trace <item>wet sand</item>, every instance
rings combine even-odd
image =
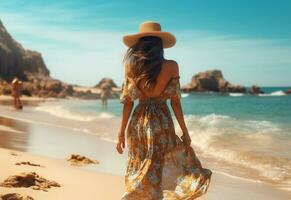
[[[0,106],[0,139],[0,161],[1,165],[0,176],[0,182],[6,179],[8,176],[18,174],[22,172],[29,172],[33,171],[46,178],[60,183],[61,188],[53,188],[46,192],[36,191],[29,188],[6,188],[0,187],[0,193],[17,192],[23,195],[28,195],[36,199],[63,199],[104,199],[111,200],[120,199],[124,189],[123,176],[125,168],[126,154],[121,156],[116,153],[114,143],[102,140],[98,134],[86,134],[76,129],[70,129],[60,126],[61,122],[57,117],[47,116],[52,118],[57,122],[55,127],[42,121],[36,122],[32,122],[27,117],[35,114],[33,109],[28,109],[23,112],[16,112],[12,111],[6,107]],[[284,200],[291,199],[291,192],[276,189],[269,185],[231,177],[215,172],[207,195],[199,199],[218,200],[231,200],[235,199],[240,200],[264,200]],[[98,165],[92,165],[85,167],[77,167],[69,165],[65,159],[70,155],[74,153],[84,155],[100,162]],[[96,126],[100,126],[100,131],[113,131],[117,130],[118,121],[110,124],[110,120],[101,120]],[[14,163],[27,161],[41,165],[46,167],[35,167],[27,165],[16,165]],[[17,151],[16,156],[11,154],[11,150]],[[69,122],[64,120],[64,124]],[[46,116],[38,116],[41,118]]]
[[[40,104],[38,103],[43,103],[41,102],[56,100],[53,98],[47,98],[33,97],[22,96],[21,99],[22,102],[24,106],[36,106]],[[13,104],[13,100],[12,96],[4,95],[0,95],[0,105],[4,105],[11,106],[11,108]]]

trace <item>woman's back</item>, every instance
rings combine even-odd
[[[161,70],[157,77],[156,83],[153,88],[145,88],[145,80],[141,80],[138,85],[132,75],[132,74],[127,67],[125,71],[126,75],[123,86],[123,90],[122,94],[120,98],[122,102],[129,100],[133,101],[138,99],[141,100],[148,99],[146,98],[168,99],[172,98],[176,96],[180,97],[180,90],[179,73],[178,66],[176,62],[171,60],[165,60],[162,65]]]
[[[139,84],[138,83],[138,87],[146,97],[159,97],[166,89],[172,79],[179,76],[178,66],[176,62],[171,60],[165,60],[162,64],[161,70],[158,75],[156,81],[156,82],[153,88],[146,88],[145,85],[145,80],[141,80]]]

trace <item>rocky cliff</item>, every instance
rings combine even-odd
[[[12,78],[16,76],[23,80],[27,80],[31,77],[36,76],[34,75],[41,76],[49,76],[49,71],[46,66],[40,53],[33,51],[24,49],[21,44],[14,40],[8,32],[0,20],[0,78],[7,81],[11,81]]]
[[[23,94],[29,96],[52,97],[64,97],[68,96],[73,95],[73,87],[58,80],[56,80],[50,77],[50,73],[44,62],[43,58],[39,52],[24,49],[21,44],[14,40],[8,32],[0,20],[0,94],[9,95],[11,92],[10,84],[9,84],[14,77],[20,78],[23,82]]]
[[[246,88],[242,86],[232,84],[225,80],[221,71],[219,70],[207,70],[209,71],[201,72],[193,76],[191,82],[187,84],[182,87],[182,91],[187,92],[195,91],[198,92],[205,92],[209,91],[218,92],[227,92],[240,93],[244,93],[246,92]]]

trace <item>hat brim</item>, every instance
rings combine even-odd
[[[126,46],[131,47],[137,42],[140,38],[148,36],[155,36],[161,38],[163,42],[163,46],[164,48],[168,48],[172,47],[176,44],[176,40],[175,36],[168,32],[152,31],[151,32],[137,33],[138,34],[127,35],[123,37],[123,41]]]

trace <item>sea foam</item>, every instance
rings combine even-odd
[[[261,121],[237,119],[229,116],[223,115],[210,114],[210,115],[203,116],[189,115],[184,117],[192,140],[192,144],[195,148],[199,149],[206,158],[216,160],[218,170],[221,170],[235,176],[246,177],[250,177],[256,180],[260,180],[278,184],[283,184],[290,189],[291,187],[288,183],[291,179],[289,175],[291,171],[291,156],[287,157],[287,158],[283,156],[288,148],[285,144],[285,146],[279,146],[285,142],[283,138],[287,138],[284,129],[280,128],[277,124],[267,121]],[[282,155],[279,154],[282,150]]]
[[[78,121],[88,122],[93,121],[97,119],[104,118],[110,118],[114,117],[114,115],[110,113],[104,112],[98,113],[96,116],[92,114],[90,115],[86,113],[87,114],[84,114],[72,111],[67,108],[63,105],[41,105],[37,107],[36,106],[35,110],[44,112],[48,113],[57,117],[73,120]]]
[[[240,97],[245,95],[242,93],[229,93],[229,96],[236,97]]]
[[[286,92],[285,94],[284,91],[280,90],[278,91],[277,91],[267,94],[260,94],[258,95],[264,97],[273,96],[286,96]]]
[[[183,98],[185,98],[189,96],[189,93],[182,93],[181,96]]]

